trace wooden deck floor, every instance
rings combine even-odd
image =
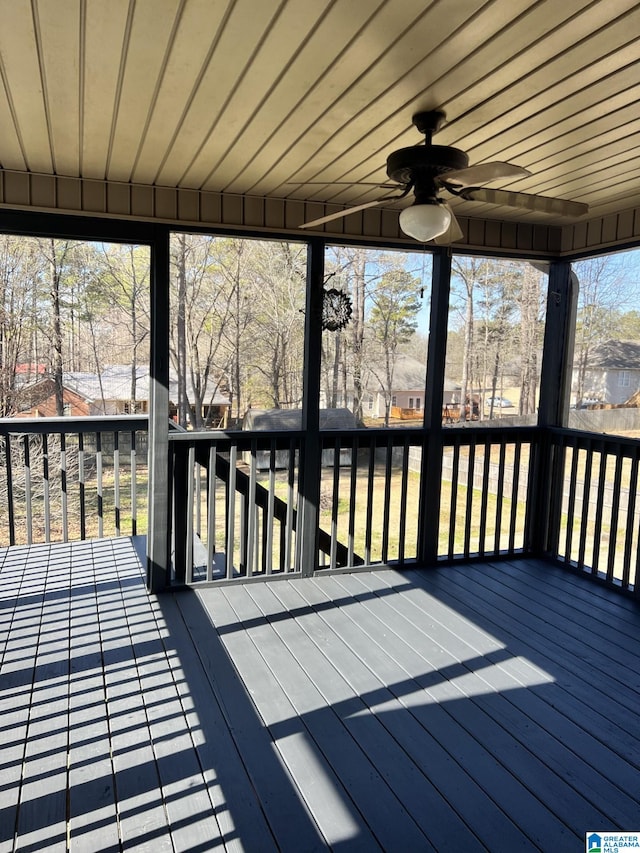
[[[1,668],[0,851],[236,850],[439,851],[583,851],[586,830],[640,830],[640,609],[636,603],[545,565],[529,561],[404,573],[386,571],[262,583],[148,597],[132,541],[124,539],[0,551]]]

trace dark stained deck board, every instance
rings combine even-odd
[[[0,733],[0,851],[58,849],[76,851],[119,850],[388,850],[484,851],[541,850],[583,851],[586,829],[638,829],[640,822],[640,605],[543,562],[523,560],[402,572],[383,570],[244,584],[151,597],[145,591],[141,568],[130,539],[0,550]]]
[[[242,624],[250,623],[249,634],[255,647],[244,661],[234,658],[241,672],[247,667],[249,684],[256,656],[261,657],[289,701],[284,718],[268,721],[276,743],[292,729],[303,741],[302,761],[312,752],[326,775],[330,767],[334,775],[327,781],[337,789],[330,792],[336,800],[331,810],[349,808],[349,836],[354,849],[373,849],[377,842],[385,849],[429,849],[428,840],[402,804],[403,789],[395,791],[385,782],[378,768],[376,759],[343,722],[342,716],[335,708],[342,700],[330,690],[336,671],[326,673],[326,660],[306,639],[293,620],[281,620],[272,624],[263,617],[272,608],[277,617],[284,611],[266,584],[255,588],[233,587],[226,590],[226,596]],[[271,688],[254,700],[264,720],[271,710]],[[314,807],[312,798],[309,804],[321,828],[332,812]],[[367,814],[367,805],[376,802],[375,810]],[[331,844],[338,840],[328,836],[327,841]]]
[[[511,777],[505,769],[493,756],[493,747],[488,749],[483,744],[495,737],[489,718],[482,720],[480,714],[471,715],[476,725],[475,735],[464,725],[465,693],[453,684],[446,675],[441,677],[441,659],[435,662],[420,640],[420,630],[403,619],[389,606],[386,598],[373,596],[362,600],[355,620],[363,635],[358,645],[360,652],[376,670],[384,669],[384,680],[403,700],[403,717],[413,716],[477,786],[475,797],[484,799],[484,819],[491,828],[489,832],[478,826],[473,827],[490,849],[492,836],[504,839],[500,842],[519,850],[533,842],[545,850],[550,837],[561,839],[567,828],[555,820],[541,803],[532,798],[515,777]],[[317,582],[331,596],[341,597],[345,592],[357,596],[367,592],[358,577],[341,577]],[[503,819],[507,814],[515,827]]]
[[[66,850],[67,745],[68,741],[67,726],[69,681],[69,658],[70,556],[68,547],[50,551],[46,565],[45,587],[39,627],[33,626],[39,633],[34,637],[36,652],[33,667],[36,674],[31,691],[24,763],[16,831],[21,840],[21,849],[28,851],[50,850],[54,852]],[[28,678],[31,663],[28,648],[23,647],[24,681]]]
[[[107,701],[105,675],[102,663],[102,626],[106,613],[100,612],[97,585],[113,581],[108,572],[110,567],[93,563],[91,543],[79,543],[70,550],[72,576],[86,573],[87,585],[71,596],[70,621],[70,662],[68,739],[69,768],[68,789],[70,793],[68,807],[69,837],[74,850],[90,852],[105,848],[114,850],[118,844],[117,808],[110,745],[108,718],[95,710],[105,707]]]
[[[501,619],[498,636],[508,639],[509,658],[497,653],[498,666],[477,668],[477,673],[488,686],[472,699],[474,710],[466,725],[471,729],[477,727],[479,711],[492,717],[530,753],[526,761],[517,760],[515,767],[520,778],[553,806],[560,816],[570,814],[575,822],[590,817],[606,821],[614,818],[617,826],[632,825],[638,818],[638,795],[640,791],[637,765],[621,758],[611,747],[604,747],[600,741],[604,729],[609,729],[607,720],[602,717],[594,730],[586,733],[581,727],[590,710],[574,702],[570,708],[572,716],[568,717],[562,705],[562,689],[555,680],[550,691],[547,685],[531,683],[526,690],[510,688],[503,675],[510,673],[521,680],[527,671],[520,658],[535,659],[531,647],[518,649],[518,633],[512,639],[505,636]],[[459,597],[453,593],[451,609],[447,611],[436,602],[429,602],[428,611],[432,617],[441,619],[438,635],[446,644],[447,651],[454,650],[454,644],[441,629],[446,625],[455,630],[460,621]],[[487,611],[476,587],[470,597],[472,601],[463,628],[468,631],[471,624],[476,634],[478,622]],[[509,743],[502,738],[488,738],[488,731],[482,738],[483,743],[491,743],[496,756],[509,757]],[[413,613],[402,601],[410,596],[393,597],[393,604],[409,622],[424,610],[415,606]],[[627,744],[629,752],[637,760],[639,752],[632,736]],[[634,714],[628,714],[630,728],[637,727],[638,705]],[[379,584],[384,577],[383,573],[365,577],[375,585]],[[425,577],[421,574],[417,581],[421,589],[425,587]],[[620,785],[627,785],[628,795],[620,790]],[[446,581],[453,582],[453,569]],[[608,774],[616,784],[607,781]]]
[[[506,574],[499,580],[503,567],[498,566],[488,574],[471,567],[467,576],[450,574],[451,590],[447,592],[459,606],[469,606],[474,613],[485,603],[493,607],[492,615],[484,611],[494,626],[508,631],[511,644],[516,644],[529,656],[543,656],[553,670],[557,685],[561,688],[553,693],[554,706],[564,715],[558,724],[569,725],[571,720],[579,720],[580,726],[587,734],[586,738],[576,731],[571,738],[574,744],[580,736],[585,740],[585,750],[601,773],[605,756],[607,768],[617,753],[637,768],[640,755],[640,694],[633,688],[635,656],[616,657],[610,643],[598,635],[597,619],[586,620],[581,641],[569,633],[575,606],[570,598],[565,598],[564,611],[556,611],[555,621],[549,607],[537,613],[531,611],[531,594],[527,591],[514,593],[511,580]],[[473,586],[473,596],[469,596],[470,580]],[[556,590],[553,601],[561,600]],[[602,761],[597,761],[598,752],[602,753]],[[628,659],[628,672],[624,663]]]

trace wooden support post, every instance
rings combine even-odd
[[[170,544],[168,427],[169,407],[169,281],[170,277],[169,228],[157,227],[154,231],[154,239],[151,246],[150,303],[151,311],[150,374],[149,450],[148,455],[149,475],[147,555],[147,584],[150,591],[159,592],[169,583],[171,563]]]
[[[305,577],[314,573],[318,559],[318,534],[320,499],[321,455],[319,424],[319,411],[321,368],[322,316],[325,240],[314,238],[308,243],[306,293],[304,360],[302,427],[303,431],[300,454],[299,515],[297,552],[299,569]]]
[[[425,404],[425,439],[422,453],[419,514],[418,557],[421,565],[432,565],[437,562],[442,470],[442,419],[451,270],[451,254],[444,248],[434,255],[433,259],[429,338],[427,360]]]
[[[559,532],[564,464],[564,450],[555,452],[546,427],[567,427],[578,289],[578,282],[569,262],[555,261],[550,264],[538,416],[539,438],[530,467],[525,543],[526,551],[541,556],[556,548]]]

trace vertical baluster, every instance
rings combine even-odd
[[[195,446],[190,444],[187,457],[187,487],[186,540],[185,555],[186,571],[186,583],[192,583],[194,574],[194,491],[195,479],[194,475],[195,457]]]
[[[621,486],[623,461],[622,450],[621,446],[616,446],[616,454],[614,480],[611,511],[609,540],[608,547],[607,574],[607,580],[612,581],[614,576],[616,557],[616,550],[620,503]]]
[[[45,542],[49,544],[51,537],[51,527],[50,498],[49,464],[48,445],[48,437],[46,433],[43,433],[42,438],[43,472],[43,501],[45,537]]]
[[[86,539],[86,487],[85,478],[84,455],[84,434],[79,432],[78,439],[78,473],[80,512],[80,536],[83,541]]]
[[[464,554],[465,558],[468,558],[470,554],[471,530],[471,521],[473,509],[474,487],[475,463],[476,437],[473,436],[470,442],[469,449],[467,479],[467,489],[465,513]]]
[[[503,503],[505,479],[506,461],[506,443],[503,436],[501,437],[499,447],[498,476],[497,480],[496,497],[495,529],[494,534],[494,552],[499,555],[501,548],[502,520]]]
[[[402,454],[401,487],[399,513],[399,547],[398,558],[401,565],[403,565],[405,560],[405,547],[406,527],[407,507],[408,485],[409,451],[409,441],[407,437],[403,437]]]
[[[449,520],[448,553],[448,559],[453,560],[455,551],[455,541],[457,522],[457,510],[458,488],[460,460],[460,439],[456,435],[452,448],[453,457],[452,462],[451,489],[451,494]]]
[[[216,446],[214,442],[209,449],[207,475],[207,565],[206,580],[210,582],[213,578],[213,569],[215,550],[216,520]]]
[[[511,494],[511,506],[508,549],[509,553],[513,553],[515,549],[515,540],[518,512],[519,489],[521,465],[521,455],[522,443],[518,438],[514,445],[514,455],[513,476]],[[530,444],[529,449],[530,457],[532,452]]]
[[[15,518],[14,507],[13,484],[12,469],[11,446],[11,437],[8,432],[5,436],[5,465],[7,485],[7,500],[9,531],[9,541],[10,545],[15,545]]]
[[[569,492],[567,507],[567,522],[565,542],[565,554],[564,558],[567,563],[571,561],[572,544],[575,512],[577,477],[577,470],[579,455],[578,447],[575,441],[570,442],[572,457],[571,462]],[[566,455],[569,443],[564,443],[563,449]]]
[[[338,522],[339,492],[339,479],[340,469],[339,465],[340,455],[340,438],[336,437],[334,442],[333,463],[332,505],[331,516],[331,533],[330,556],[330,568],[334,569],[337,565]]]
[[[592,457],[592,443],[589,439],[585,450],[586,456],[581,518],[579,544],[578,565],[581,570],[585,567],[585,557],[590,497],[593,455]]]
[[[251,442],[249,489],[244,502],[245,510],[246,538],[246,547],[245,560],[247,577],[254,574],[257,569],[255,557],[256,557],[256,516],[257,512],[256,499],[257,457],[257,441],[254,437]]]
[[[61,491],[61,504],[63,532],[63,541],[67,543],[69,538],[68,515],[67,475],[66,446],[66,433],[60,433],[60,469]]]
[[[600,549],[602,534],[602,526],[604,503],[604,493],[606,481],[606,477],[607,455],[602,444],[600,446],[600,462],[598,472],[598,476],[595,520],[594,524],[592,562],[591,571],[593,575],[597,575],[599,566],[600,556]]]
[[[264,523],[265,528],[263,560],[263,570],[268,574],[272,574],[273,564],[273,544],[275,496],[275,478],[276,456],[276,443],[273,438],[270,444],[269,465],[268,494],[266,520]]]
[[[294,490],[295,476],[295,463],[296,453],[294,440],[292,439],[289,444],[289,453],[287,475],[287,503],[286,518],[285,541],[284,567],[287,572],[296,567],[293,564],[293,537],[294,519],[297,515],[297,511],[294,516],[294,506],[295,494]]]
[[[374,492],[375,463],[376,441],[376,437],[372,435],[369,447],[369,463],[367,491],[366,517],[365,540],[365,564],[370,565],[372,557],[371,551],[372,539],[373,498]]]
[[[629,567],[626,574],[626,581],[625,588],[628,588],[631,578],[631,562],[632,544],[635,538],[635,566],[633,574],[633,595],[640,599],[640,535],[638,531],[638,523],[636,519],[636,505],[638,489],[638,480],[639,460],[640,450],[634,447],[629,489],[630,493],[630,507],[629,511],[631,520],[627,525],[627,542],[629,557]]]
[[[488,496],[489,498],[489,479],[491,455],[491,443],[486,439],[483,443],[484,450],[483,467],[482,488],[479,533],[478,552],[481,556],[485,556],[485,545],[487,534]]]
[[[184,584],[187,580],[187,562],[188,522],[189,510],[187,497],[189,472],[188,467],[188,445],[183,442],[169,442],[169,468],[172,475],[170,493],[171,498],[170,503],[172,544],[174,579],[176,584]]]
[[[638,527],[635,516],[636,514],[636,499],[638,484],[638,449],[634,447],[631,463],[628,494],[627,517],[622,579],[623,588],[628,589],[630,580],[632,551],[634,536],[634,531],[637,531]],[[640,550],[636,541],[636,554],[640,557]]]
[[[354,565],[354,557],[355,523],[357,492],[357,472],[359,449],[359,442],[356,437],[353,441],[351,452],[350,481],[349,513],[348,524],[348,566]]]
[[[201,466],[198,464],[195,469],[195,531],[198,537],[201,538],[202,530],[202,485]]]
[[[382,542],[381,560],[383,564],[388,563],[389,536],[390,516],[392,465],[393,446],[391,438],[388,436],[386,447],[385,474],[385,483],[384,492]]]
[[[120,473],[119,450],[119,432],[114,430],[114,449],[113,462],[114,484],[114,502],[115,524],[115,536],[121,536],[121,518],[120,495]]]
[[[23,437],[23,464],[24,472],[25,494],[26,530],[27,544],[32,544],[33,538],[32,498],[31,489],[31,477],[29,435],[25,434]]]
[[[104,525],[103,521],[104,519],[103,484],[103,467],[102,444],[102,432],[96,432],[96,466],[97,488],[98,524],[98,537],[103,539]]]
[[[230,449],[229,474],[227,486],[227,519],[226,564],[226,578],[233,578],[233,572],[235,524],[235,503],[236,481],[237,451],[237,446],[234,442]]]
[[[131,506],[132,537],[137,535],[137,479],[136,456],[136,432],[132,429],[131,434],[130,472]]]

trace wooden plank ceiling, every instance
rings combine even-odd
[[[358,204],[375,198],[379,190],[359,183],[385,181],[385,159],[392,150],[421,141],[410,119],[417,110],[444,108],[448,120],[434,141],[467,150],[472,164],[500,158],[528,168],[533,176],[492,186],[588,202],[593,217],[640,207],[640,36],[640,0],[312,0],[0,0],[0,167],[5,170],[241,194]],[[452,204],[458,215],[567,225],[571,220],[455,199]]]

